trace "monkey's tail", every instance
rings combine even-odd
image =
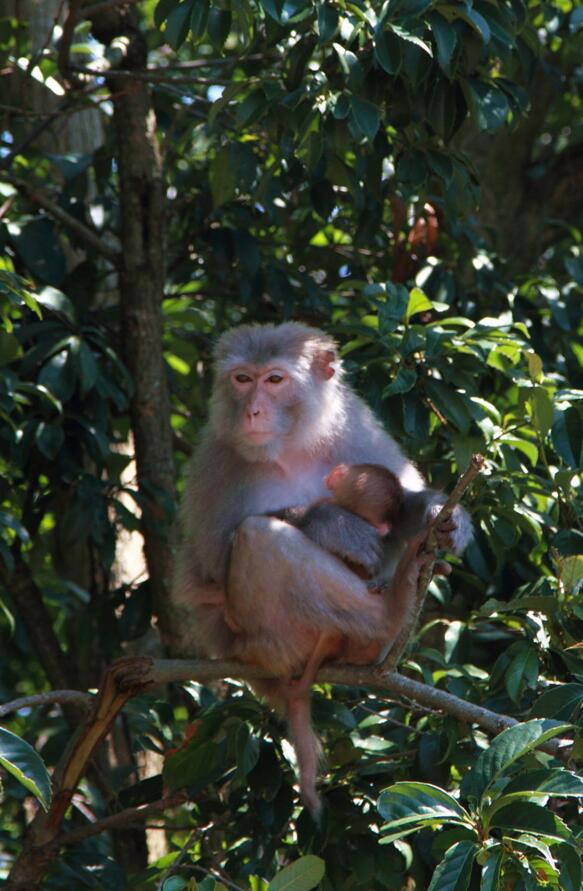
[[[310,694],[309,689],[304,696],[292,696],[286,699],[286,711],[288,724],[296,753],[298,767],[300,791],[302,799],[315,821],[319,821],[322,807],[321,802],[316,790],[316,781],[318,770],[322,757],[322,749],[320,741],[312,726],[311,717]]]
[[[316,790],[318,767],[322,759],[322,749],[320,741],[312,726],[310,696],[309,689],[305,694],[298,694],[289,688],[289,683],[282,680],[262,680],[253,682],[254,689],[268,700],[269,704],[285,717],[296,755],[300,790],[302,800],[316,822],[319,822],[322,808],[321,801]]]

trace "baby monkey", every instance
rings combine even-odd
[[[375,527],[380,535],[386,535],[391,531],[400,514],[404,500],[404,491],[396,475],[382,465],[364,463],[349,465],[341,464],[336,466],[325,479],[326,485],[333,494],[333,502],[359,516]]]
[[[302,530],[308,538],[312,538],[312,520],[322,519],[329,505],[334,505],[360,517],[375,527],[380,536],[384,536],[391,532],[398,520],[404,501],[404,491],[396,475],[383,465],[367,463],[350,465],[340,464],[333,468],[325,479],[326,486],[332,492],[332,497],[321,499],[307,506],[292,507],[268,513],[269,515],[285,521]],[[363,579],[370,578],[364,567],[353,561],[344,560],[347,566]]]
[[[305,509],[294,508],[277,515],[300,528],[306,527],[308,535],[310,517],[320,504],[332,503],[355,514],[375,527],[381,536],[389,534],[396,524],[404,503],[404,491],[396,475],[383,465],[364,463],[351,465],[339,464],[326,476],[325,483],[332,494],[332,498],[324,499]],[[308,693],[323,662],[341,656],[347,644],[343,635],[322,632],[300,679],[293,682],[296,694],[302,696]],[[345,561],[350,569],[362,578],[368,578],[368,574],[360,565]],[[372,583],[368,586],[372,595],[386,593],[383,586]],[[379,656],[379,646],[372,646],[370,662]],[[299,513],[295,517],[288,516],[295,511]]]

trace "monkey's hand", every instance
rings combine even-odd
[[[354,514],[332,503],[320,503],[311,508],[306,522],[301,525],[301,531],[314,542],[324,549],[344,560],[363,568],[368,576],[375,575],[380,565],[382,554],[382,539],[374,527]]]
[[[460,553],[466,546],[469,542],[472,536],[472,526],[470,518],[468,514],[463,507],[457,505],[450,517],[438,524],[435,529],[436,539],[438,547],[450,550],[456,553]],[[441,504],[432,504],[429,509],[428,513],[431,520],[438,514],[441,508]]]

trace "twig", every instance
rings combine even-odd
[[[189,77],[177,77],[162,75],[150,70],[123,70],[107,69],[99,70],[84,66],[74,64],[70,64],[67,70],[95,77],[110,79],[118,79],[134,81],[141,81],[153,83],[158,83],[171,86],[174,85],[194,85],[198,84],[207,85],[209,82],[207,78],[201,81],[200,79]],[[188,98],[208,104],[209,100],[204,97],[193,94]],[[214,79],[212,83],[218,83]]]
[[[426,564],[421,571],[418,582],[415,602],[408,621],[404,625],[388,654],[378,666],[377,670],[379,674],[393,670],[398,663],[421,613],[435,564],[436,542],[436,529],[449,518],[469,485],[481,471],[484,465],[484,457],[476,453],[471,459],[469,467],[459,479],[441,509],[432,520],[428,528],[425,546],[426,550],[433,552],[433,559]]]
[[[59,49],[57,63],[58,69],[66,84],[71,84],[70,71],[71,68],[69,60],[71,46],[78,17],[81,0],[69,0],[69,11],[63,26],[62,33],[59,43]],[[73,79],[72,85],[77,85],[77,80]]]
[[[52,217],[78,236],[88,246],[95,250],[117,267],[120,261],[119,253],[107,245],[96,232],[64,210],[36,187],[17,177],[7,176],[4,179],[49,213]]]
[[[74,704],[83,708],[88,709],[94,700],[94,696],[85,692],[74,690],[54,690],[18,698],[0,705],[0,718],[23,708],[29,708],[48,705],[58,703]]]
[[[125,809],[120,812],[58,836],[54,841],[55,846],[74,845],[86,839],[102,833],[135,824],[140,824],[152,814],[162,812],[181,805],[189,798],[185,792],[179,792],[146,805]]]

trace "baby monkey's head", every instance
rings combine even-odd
[[[391,531],[403,505],[404,495],[403,489],[396,475],[382,465],[374,464],[357,464],[351,465],[339,464],[326,476],[326,485],[333,494],[334,502],[362,518],[376,527],[380,534],[384,535]]]

